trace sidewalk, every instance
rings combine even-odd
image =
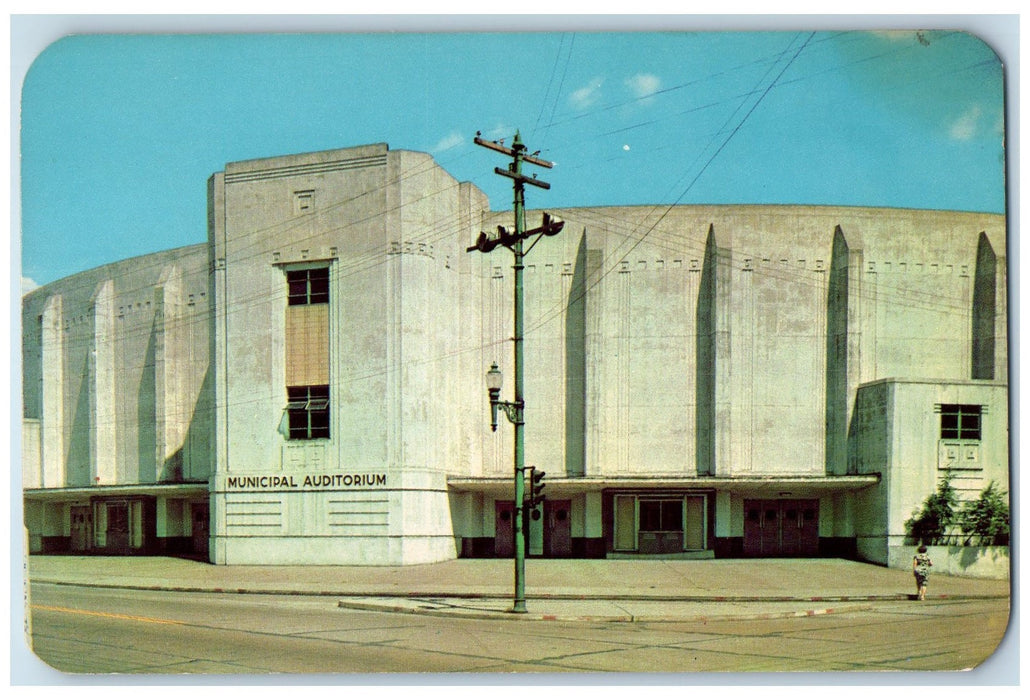
[[[27,563],[32,582],[192,592],[221,592],[286,595],[316,595],[337,597],[341,607],[437,615],[541,620],[658,621],[733,619],[804,616],[871,608],[875,603],[907,601],[915,589],[911,572],[840,559],[606,560],[526,560],[527,615],[510,614],[514,568],[511,560],[461,559],[433,564],[401,566],[218,566],[191,560],[161,557],[32,556]],[[938,575],[931,577],[928,599],[1009,598],[1009,582]]]

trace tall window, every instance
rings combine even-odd
[[[958,404],[941,404],[941,439],[981,440],[981,426],[982,406],[978,405]]]
[[[293,386],[287,387],[287,408],[290,439],[312,439],[329,437],[329,388],[327,384],[317,386]]]
[[[289,306],[319,304],[327,304],[329,300],[329,269],[325,267],[287,271],[288,293],[288,302]]]
[[[325,266],[285,270],[288,302],[284,319],[285,381],[287,396],[288,437],[292,440],[306,440],[330,437],[330,413],[329,310],[330,268]]]

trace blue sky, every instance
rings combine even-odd
[[[495,210],[511,208],[510,182],[493,174],[497,156],[471,143],[475,132],[509,140],[517,128],[528,146],[557,165],[541,175],[553,188],[527,192],[529,207],[693,203],[791,203],[932,208],[994,212],[1005,211],[1003,66],[991,49],[970,33],[941,32],[780,32],[757,33],[646,33],[549,32],[522,34],[96,35],[62,39],[41,53],[25,78],[22,105],[22,274],[27,288],[118,259],[206,240],[206,179],[230,161],[382,142],[395,149],[428,151],[459,180],[470,180],[486,191]]]

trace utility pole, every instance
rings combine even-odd
[[[557,235],[562,229],[565,223],[544,213],[541,227],[525,231],[525,204],[524,185],[528,184],[549,190],[550,184],[522,174],[522,163],[527,162],[546,168],[553,168],[553,163],[525,153],[526,149],[517,131],[510,149],[501,143],[482,139],[478,131],[474,141],[478,145],[501,153],[513,159],[508,169],[495,168],[495,173],[514,180],[514,232],[499,225],[497,238],[482,232],[475,245],[468,248],[467,253],[476,250],[487,254],[500,244],[508,248],[514,255],[515,288],[514,293],[514,402],[499,401],[500,385],[500,373],[495,364],[488,374],[488,384],[495,431],[497,409],[501,408],[514,427],[514,538],[515,560],[513,613],[527,613],[525,598],[525,540],[523,536],[523,523],[525,516],[524,393],[523,328],[523,258],[529,251],[523,251],[523,240],[531,236],[537,236],[530,249],[545,235]]]

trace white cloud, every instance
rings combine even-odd
[[[974,106],[953,122],[949,130],[949,134],[952,139],[962,141],[967,141],[974,137],[977,133],[982,113],[980,106]]]
[[[594,78],[587,85],[572,92],[569,97],[569,101],[574,108],[581,109],[586,109],[599,101],[601,93],[601,88],[604,82],[602,78]]]
[[[633,76],[625,81],[625,84],[637,98],[643,98],[654,94],[661,88],[661,82],[659,77],[655,75],[642,73]]]
[[[456,131],[454,131],[442,138],[437,144],[430,148],[430,153],[437,153],[448,150],[460,145],[466,141],[466,137]]]
[[[21,287],[23,295],[27,294],[40,287],[40,285],[29,277],[22,276],[21,281]]]
[[[491,129],[484,131],[484,135],[490,140],[508,140],[509,144],[515,133],[515,127],[500,123]]]

